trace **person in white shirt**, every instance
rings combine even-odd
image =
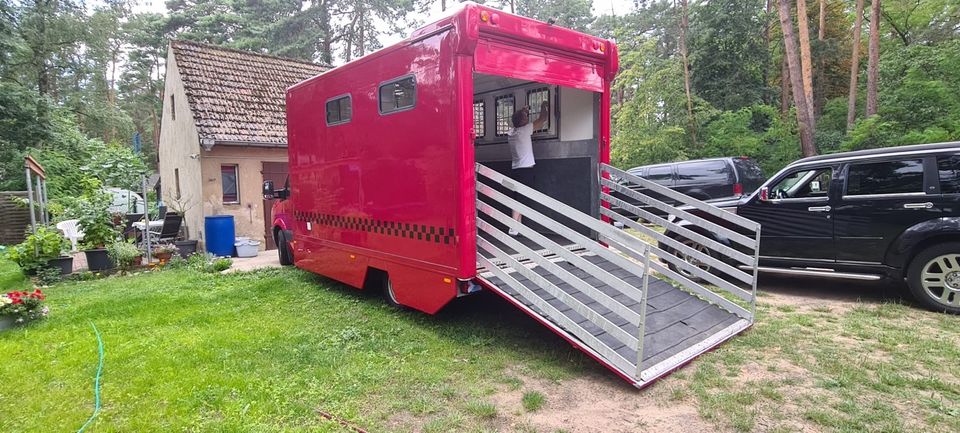
[[[545,101],[541,106],[539,117],[533,122],[529,122],[529,107],[524,107],[513,114],[512,121],[514,128],[508,132],[508,142],[510,146],[512,157],[512,167],[511,178],[512,178],[531,188],[535,187],[535,174],[534,167],[536,163],[532,145],[532,136],[535,131],[543,128],[549,118],[549,104]],[[522,221],[522,215],[514,209],[513,218],[518,221]],[[511,229],[508,233],[513,236],[518,236],[518,232]],[[519,194],[515,194],[515,200],[519,200]]]

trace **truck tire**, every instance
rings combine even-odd
[[[397,301],[396,296],[394,292],[392,283],[389,276],[384,276],[383,280],[383,293],[387,303],[394,307],[398,309],[405,310],[410,308],[406,306]]]
[[[921,304],[932,311],[960,314],[960,242],[945,242],[928,247],[915,256],[908,269],[907,282],[912,295]]]
[[[279,263],[283,266],[288,266],[293,265],[293,257],[292,252],[290,249],[289,240],[284,230],[276,230],[276,237],[275,241],[277,246],[279,258]]]

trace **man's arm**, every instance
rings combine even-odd
[[[541,108],[538,119],[533,122],[533,129],[538,130],[542,129],[544,125],[545,125],[549,118],[549,103],[545,101],[541,104]]]

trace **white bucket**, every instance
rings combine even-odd
[[[258,256],[260,241],[256,241],[245,237],[237,237],[234,243],[238,257],[243,258]]]

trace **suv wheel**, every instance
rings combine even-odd
[[[951,242],[935,245],[924,250],[914,258],[908,270],[908,285],[913,296],[926,307],[932,310],[956,314],[960,314],[960,242]]]
[[[708,273],[712,272],[712,267],[708,264],[703,262],[692,256],[681,251],[673,250],[674,255],[686,262],[695,266]],[[686,269],[681,268],[673,264],[668,262],[668,267],[673,271],[693,281],[700,282],[705,280]],[[699,252],[707,255],[711,255],[711,251],[704,246],[694,241],[687,239],[676,239],[683,244]]]

